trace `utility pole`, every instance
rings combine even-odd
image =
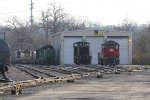
[[[30,22],[31,20],[31,28],[33,24],[33,4],[32,0],[31,1],[31,9],[30,7],[31,12],[31,16],[29,17],[31,17]]]

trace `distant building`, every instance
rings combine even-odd
[[[62,65],[65,64],[74,64],[74,52],[73,43],[81,41],[85,41],[90,43],[90,48],[92,59],[92,64],[98,64],[98,51],[99,53],[101,49],[101,45],[105,39],[112,40],[113,40],[119,43],[120,45],[120,64],[132,64],[132,35],[130,32],[120,31],[107,31],[89,30],[84,30],[82,31],[71,31],[59,33],[51,36],[51,42],[54,47],[56,54],[56,61],[57,63]]]

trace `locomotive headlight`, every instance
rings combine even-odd
[[[113,49],[109,49],[110,52],[113,52]]]
[[[133,39],[129,39],[129,42],[133,41],[131,40]]]

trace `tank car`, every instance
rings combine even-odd
[[[53,46],[49,45],[45,45],[47,46],[44,46],[36,50],[36,63],[38,64],[42,64],[46,65],[55,64],[55,54]]]
[[[120,46],[117,42],[111,40],[104,42],[101,46],[101,52],[98,53],[98,64],[105,65],[118,65],[120,61],[119,58],[120,55],[119,50],[119,46]]]
[[[0,39],[0,72],[4,74],[4,73],[8,71],[8,69],[7,65],[10,64],[10,50],[8,44],[2,39]]]
[[[87,42],[76,42],[73,44],[74,50],[74,63],[79,65],[80,64],[91,64],[91,59],[92,57],[90,55],[90,44]]]

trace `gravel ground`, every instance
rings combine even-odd
[[[89,78],[75,81],[74,83],[67,83],[63,82],[63,83],[50,84],[34,87],[28,88],[23,90],[22,94],[18,95],[12,95],[9,93],[4,94],[0,94],[0,100],[149,100],[150,96],[150,88],[147,87],[150,87],[150,69],[147,69],[147,70],[135,72],[124,72],[120,74],[115,74],[103,75],[105,76],[101,79],[93,78]],[[27,75],[26,78],[21,78],[22,79],[28,79]],[[12,69],[15,70],[16,72],[18,71],[16,69]],[[19,77],[18,75],[18,78],[19,80],[21,76]],[[21,73],[17,72],[20,74],[22,74],[22,71]]]

